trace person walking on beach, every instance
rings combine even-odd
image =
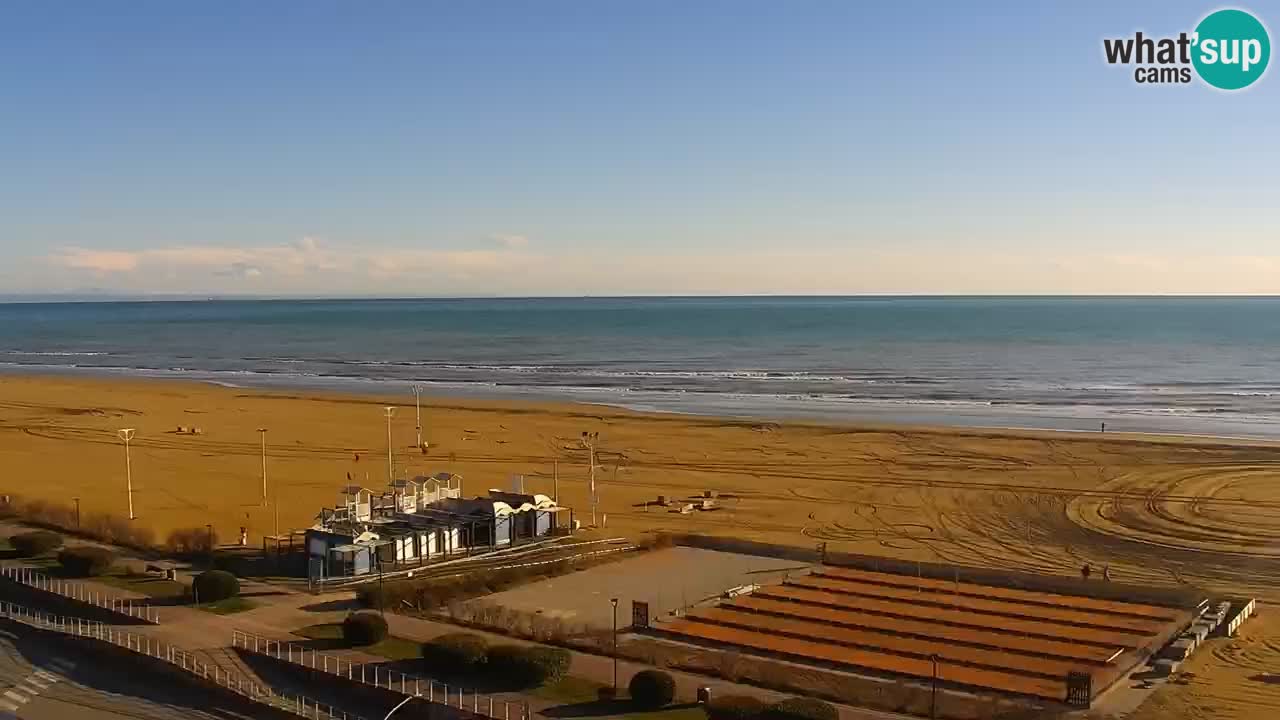
[[[1103,576],[1104,581],[1111,581],[1111,573],[1110,569],[1109,564],[1104,565]]]
[[[1082,567],[1081,571],[1082,579],[1088,581],[1091,575],[1091,567],[1089,563],[1085,563]]]

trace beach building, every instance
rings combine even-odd
[[[448,473],[438,473],[433,476],[394,480],[382,494],[353,484],[342,488],[343,502],[336,507],[322,509],[314,526],[305,532],[310,578],[361,576],[375,571],[420,566],[450,557],[488,551],[549,536],[560,527],[572,527],[572,510],[558,506],[549,496],[490,490],[487,497],[461,498],[461,477]],[[563,513],[569,513],[564,523],[558,522]]]

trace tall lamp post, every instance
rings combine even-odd
[[[421,450],[423,445],[421,417],[420,398],[421,386],[416,384],[412,387],[415,398],[416,422],[416,447]]]
[[[261,463],[262,485],[262,503],[265,508],[268,499],[267,478],[266,440],[267,428],[258,428],[261,438]]]
[[[394,481],[393,470],[392,426],[391,422],[397,408],[388,405],[384,410],[387,422],[387,442],[388,464],[388,480],[389,484]]]
[[[81,526],[80,497],[74,497],[76,517],[76,527],[78,530]]]
[[[615,698],[618,690],[618,663],[617,640],[618,625],[617,620],[618,598],[615,597],[610,600],[612,606],[613,618],[612,650],[613,660],[613,689]]]
[[[131,428],[118,430],[118,436],[122,439],[125,448],[126,466],[126,475],[129,517],[130,521],[136,519],[134,511],[132,493],[130,447],[129,443],[133,438],[135,434],[135,429]]]
[[[582,434],[582,443],[586,446],[589,451],[589,489],[591,508],[591,525],[596,527],[597,523],[596,513],[597,511],[596,476],[596,463],[595,448],[599,433],[597,432],[584,432]]]
[[[932,654],[930,658],[932,665],[932,675],[930,705],[930,716],[931,720],[936,719],[936,706],[937,690],[938,670],[939,658],[937,654]]]

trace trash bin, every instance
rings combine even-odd
[[[711,699],[711,688],[703,686],[705,687],[699,687],[697,691],[697,702],[704,705],[709,703]]]

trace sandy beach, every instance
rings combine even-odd
[[[658,530],[701,532],[798,545],[828,542],[834,550],[1074,575],[1083,563],[1110,566],[1117,581],[1197,586],[1280,601],[1280,485],[1275,480],[1280,448],[1273,444],[1192,438],[771,423],[637,412],[587,405],[493,402],[423,397],[422,424],[429,451],[416,449],[413,398],[271,392],[187,382],[8,376],[0,379],[0,454],[6,470],[0,491],[69,504],[80,497],[83,511],[127,515],[124,448],[115,431],[135,427],[131,453],[136,514],[162,540],[171,529],[213,524],[225,539],[247,526],[252,542],[274,530],[277,498],[280,530],[308,527],[321,506],[336,502],[349,474],[358,484],[378,490],[387,484],[387,429],[383,406],[398,406],[392,424],[394,472],[398,477],[446,470],[462,474],[465,495],[510,486],[519,474],[530,492],[556,493],[584,524],[591,519],[582,431],[599,432],[599,521],[608,533],[635,536]],[[1249,684],[1247,669],[1280,658],[1280,642],[1265,617],[1246,634],[1251,649],[1240,663],[1208,664],[1204,672],[1224,676],[1203,690],[1221,696],[1222,681]],[[661,495],[679,501],[709,489],[720,493],[720,510],[684,514],[645,504]],[[259,428],[267,428],[268,500],[263,502]],[[178,426],[199,428],[200,434],[178,434]]]

